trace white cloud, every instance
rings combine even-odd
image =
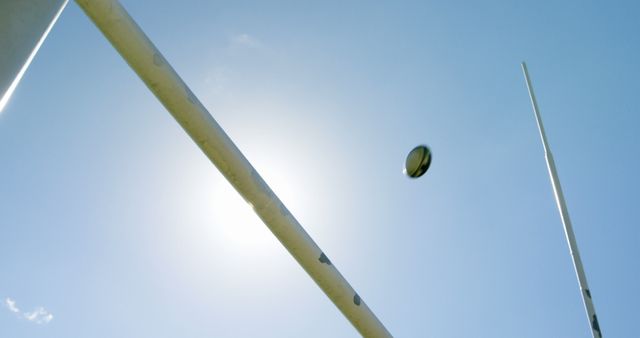
[[[37,307],[34,311],[30,312],[23,312],[16,306],[16,301],[10,298],[6,298],[4,303],[10,312],[15,313],[19,317],[23,318],[31,322],[38,324],[47,324],[53,319],[53,315],[48,311],[42,307]]]
[[[257,48],[261,47],[262,44],[255,38],[245,33],[241,33],[243,34],[237,34],[231,37],[230,42],[230,46],[231,48],[238,47],[253,48]]]
[[[23,317],[29,321],[39,324],[44,324],[48,323],[53,319],[53,315],[42,307],[38,307],[37,309],[32,312],[25,312]]]
[[[16,313],[20,313],[20,310],[17,308],[16,303],[15,301],[10,298],[6,298],[5,301],[5,305],[11,312]]]

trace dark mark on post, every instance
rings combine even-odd
[[[322,252],[318,260],[322,263],[324,263],[328,265],[330,265],[332,264],[330,260],[329,261],[328,257],[323,253]]]
[[[595,314],[594,313],[592,320],[592,329],[597,332],[600,338],[602,338],[602,333],[601,333],[597,318]]]

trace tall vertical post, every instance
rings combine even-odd
[[[120,54],[188,134],[245,200],[251,205],[257,214],[282,244],[358,331],[365,337],[391,337],[389,332],[342,275],[269,187],[203,105],[196,97],[149,39],[117,0],[75,0]]]
[[[1,113],[44,41],[67,4],[68,0],[1,0],[0,5],[0,111]]]
[[[527,68],[526,63],[522,62],[521,66],[524,74],[530,98],[538,127],[544,150],[548,170],[557,205],[564,228],[565,233],[576,274],[581,291],[581,295],[591,328],[593,338],[602,338],[602,335],[597,318],[590,290],[587,281],[570,218],[558,176],[555,164],[546,136],[540,113]]]

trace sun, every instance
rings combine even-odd
[[[282,246],[278,240],[255,212],[250,204],[246,201],[242,197],[221,174],[216,176],[210,187],[214,189],[208,193],[209,218],[212,222],[211,227],[217,242],[225,252],[242,257],[260,255],[271,255],[282,250]],[[273,155],[262,154],[254,157],[256,170],[261,173],[268,185],[294,215],[298,212],[303,218],[309,210],[311,201],[308,190],[301,187],[301,176],[291,171],[286,159]]]
[[[241,256],[258,253],[262,255],[273,251],[275,244],[279,244],[277,240],[257,215],[252,208],[229,183],[221,175],[216,184],[215,189],[212,195],[211,206],[211,217],[217,238],[217,242],[223,246],[223,250]]]

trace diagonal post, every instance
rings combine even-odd
[[[120,54],[206,155],[247,202],[282,244],[358,331],[364,337],[392,337],[380,321],[270,188],[167,61],[117,0],[75,0]]]

